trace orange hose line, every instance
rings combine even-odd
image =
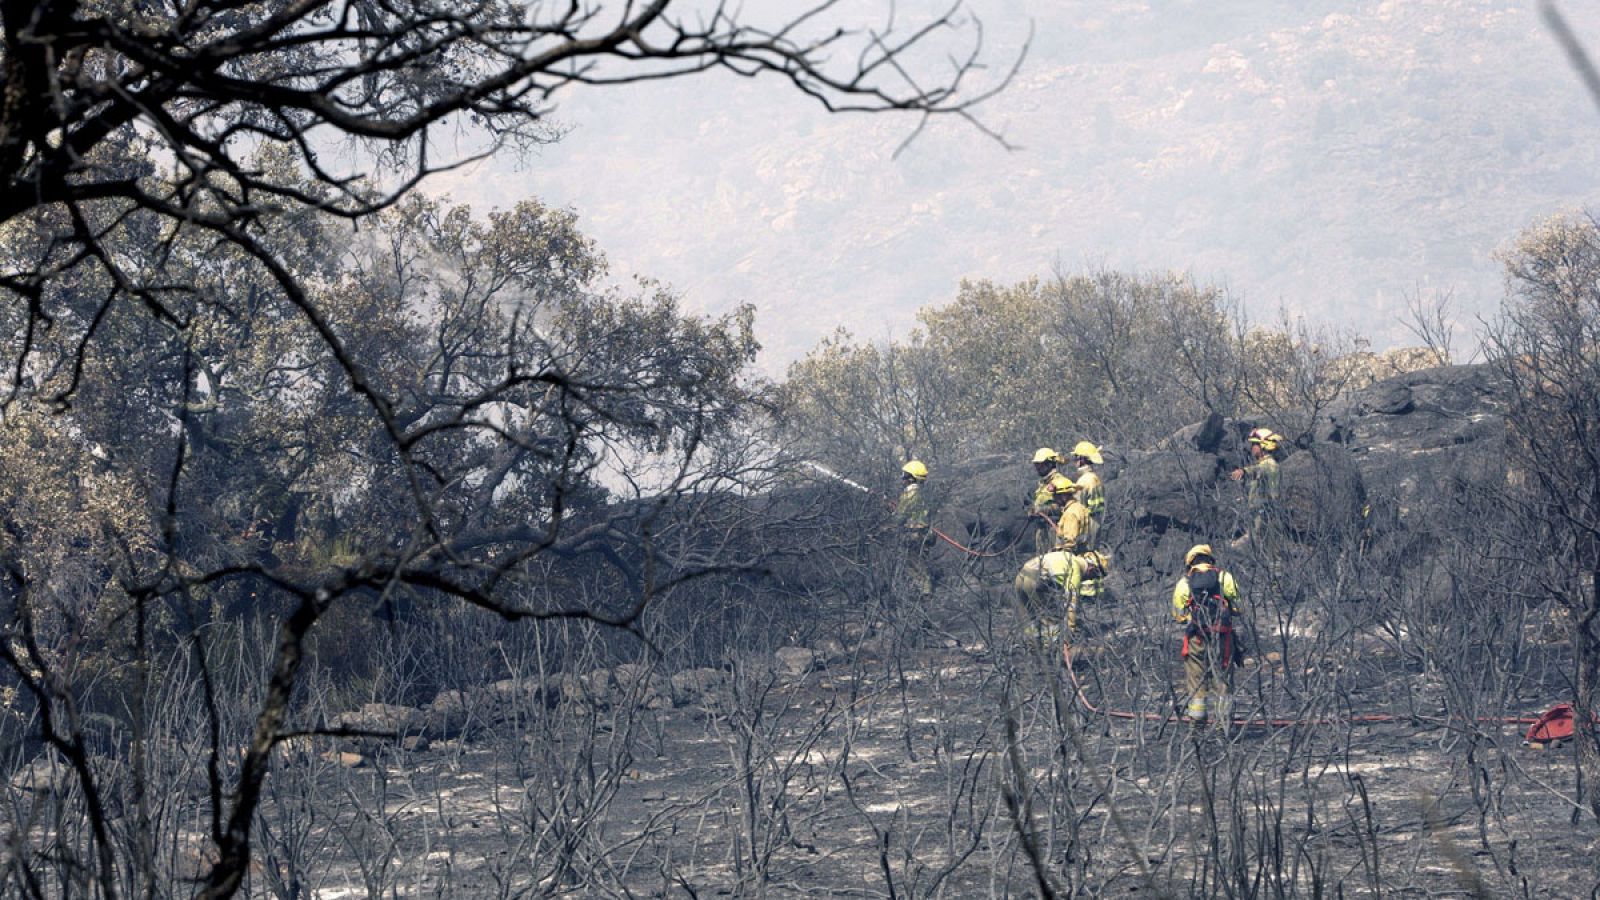
[[[938,529],[930,527],[930,531],[935,535],[963,552],[975,557],[984,558],[990,558],[1004,555],[1010,552],[1020,542],[1022,531],[1007,547],[993,551],[982,551],[966,546]]]
[[[1007,554],[1019,544],[1027,534],[1027,529],[1019,529],[1017,534],[1006,547],[993,551],[981,551],[964,545],[955,539],[937,529],[930,526],[930,531],[938,537],[960,550],[972,556],[983,558],[992,558]],[[1030,518],[1036,516],[1049,523],[1049,518],[1036,513],[1030,513]]]
[[[1447,724],[1449,720],[1439,717],[1423,717],[1395,714],[1363,714],[1334,718],[1293,719],[1283,718],[1230,718],[1230,725],[1234,727],[1257,727],[1280,728],[1303,726],[1327,726],[1343,724],[1368,724],[1410,721],[1425,721]],[[1078,701],[1087,712],[1112,718],[1137,721],[1172,722],[1182,721],[1182,717],[1172,714],[1101,709],[1089,701],[1072,665],[1070,647],[1063,642],[1063,658]],[[1484,724],[1509,724],[1530,725],[1540,721],[1538,717],[1516,716],[1478,716],[1473,721]]]

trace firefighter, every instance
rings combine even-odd
[[[895,513],[896,519],[902,528],[920,535],[926,535],[930,526],[929,521],[929,511],[923,492],[924,485],[929,473],[927,466],[919,460],[913,458],[902,467],[902,491],[898,500]]]
[[[924,599],[932,594],[933,578],[927,558],[930,548],[931,527],[929,510],[924,492],[925,482],[929,474],[927,466],[919,460],[913,458],[901,468],[903,487],[895,508],[895,520],[900,529],[906,556],[906,578]]]
[[[1231,690],[1232,668],[1242,649],[1237,641],[1235,623],[1244,611],[1236,582],[1231,574],[1217,567],[1210,544],[1199,544],[1191,548],[1185,556],[1186,574],[1177,583],[1173,591],[1172,606],[1175,619],[1185,630],[1181,649],[1187,698],[1183,720],[1202,725],[1208,720],[1225,727],[1231,719]]]
[[[1056,528],[1056,539],[1054,549],[1078,554],[1090,549],[1093,525],[1088,509],[1079,496],[1079,486],[1072,482],[1068,482],[1053,495],[1056,502],[1062,509]]]
[[[1078,472],[1076,483],[1080,490],[1080,495],[1090,514],[1091,528],[1088,544],[1092,548],[1098,546],[1098,535],[1103,522],[1105,499],[1103,482],[1092,467],[1104,463],[1099,447],[1086,440],[1077,443],[1072,450]]]
[[[1256,428],[1250,432],[1247,442],[1252,461],[1249,465],[1234,469],[1229,477],[1236,482],[1248,479],[1247,492],[1247,505],[1251,518],[1251,534],[1264,535],[1275,519],[1280,483],[1279,467],[1274,455],[1283,437],[1266,428]]]
[[[1053,640],[1061,633],[1059,618],[1061,607],[1065,608],[1065,625],[1068,632],[1076,631],[1080,601],[1091,601],[1100,594],[1102,581],[1108,571],[1109,559],[1094,550],[1077,556],[1060,549],[1030,559],[1020,570],[1013,583],[1019,601],[1027,611],[1034,624],[1029,627],[1029,634]]]
[[[1057,494],[1068,489],[1072,482],[1058,467],[1066,461],[1058,452],[1048,447],[1040,447],[1033,455],[1032,464],[1039,481],[1028,504],[1030,520],[1035,526],[1035,554],[1042,555],[1050,551],[1055,545],[1053,530],[1054,521],[1059,515],[1056,499]]]
[[[1070,576],[1074,570],[1071,555],[1063,551],[1055,550],[1033,557],[1022,566],[1014,580],[1014,588],[1019,602],[1027,613],[1030,620],[1026,630],[1029,636],[1049,640],[1055,640],[1060,634],[1059,619]]]

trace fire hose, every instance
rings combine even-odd
[[[1286,728],[1304,726],[1327,726],[1343,724],[1369,724],[1420,721],[1448,725],[1452,719],[1443,717],[1391,714],[1362,714],[1338,717],[1294,718],[1230,718],[1228,726],[1236,728]],[[1159,722],[1182,722],[1184,717],[1174,714],[1103,709],[1094,705],[1087,697],[1074,667],[1070,645],[1064,641],[1062,647],[1063,660],[1079,704],[1089,713],[1116,719]],[[1514,724],[1538,727],[1559,719],[1562,705],[1538,717],[1516,716],[1477,716],[1472,721],[1479,724]],[[1534,728],[1530,728],[1525,744],[1534,739]],[[1551,737],[1558,740],[1565,736],[1553,732]]]
[[[1021,529],[1008,545],[997,550],[987,551],[968,546],[940,530],[930,526],[929,531],[937,537],[963,553],[979,558],[993,558],[1008,554],[1020,543],[1026,533]],[[802,460],[802,464],[824,476],[869,495],[881,497],[890,509],[894,508],[893,501],[870,488],[844,476],[818,463]]]

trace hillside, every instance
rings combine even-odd
[[[793,358],[839,324],[872,338],[907,328],[917,307],[949,300],[959,278],[1019,279],[1049,273],[1053,265],[1183,269],[1230,286],[1259,318],[1272,318],[1280,304],[1319,320],[1351,325],[1383,346],[1404,338],[1396,322],[1408,293],[1454,291],[1462,321],[1496,309],[1501,282],[1493,251],[1536,216],[1597,200],[1600,118],[1530,5],[1519,0],[1335,0],[1310,4],[1226,2],[1055,3],[983,0],[973,4],[995,59],[1009,58],[1034,24],[1034,42],[1017,80],[980,115],[1018,147],[1011,153],[954,121],[935,122],[896,159],[893,152],[916,124],[901,118],[830,117],[760,81],[726,79],[565,96],[558,115],[573,131],[521,169],[508,160],[435,185],[460,199],[490,204],[525,191],[573,208],[622,269],[660,278],[686,291],[693,306],[713,310],[753,301],[771,366]],[[1565,11],[1581,34],[1600,40],[1600,8],[1569,2]]]
[[[295,723],[321,731],[281,742],[247,895],[978,896],[1150,896],[1579,896],[1591,885],[1596,826],[1575,820],[1572,754],[1521,743],[1532,717],[1569,696],[1572,659],[1555,604],[1520,587],[1542,561],[1486,556],[1480,544],[1504,447],[1503,384],[1486,366],[1408,372],[1339,401],[1283,460],[1286,518],[1281,539],[1233,541],[1240,490],[1226,475],[1250,422],[1198,422],[1156,447],[1108,461],[1108,540],[1118,564],[1067,649],[1031,637],[1009,583],[1019,561],[1016,496],[1031,484],[1024,468],[977,461],[956,473],[935,522],[969,549],[936,545],[937,589],[921,597],[906,576],[904,551],[854,491],[826,482],[781,497],[734,502],[735,514],[780,551],[767,578],[659,600],[643,630],[651,643],[559,621],[496,633],[486,618],[463,620],[453,686],[418,706],[345,698],[331,684],[308,689]],[[1243,586],[1251,651],[1236,673],[1234,717],[1226,727],[1186,725],[1169,591],[1185,546],[1208,539]],[[150,745],[164,828],[155,865],[173,883],[203,872],[204,730],[166,731],[187,707],[162,702],[161,738]],[[11,774],[5,797],[18,810],[65,798],[56,816],[14,838],[5,861],[23,866],[52,845],[80,803],[63,759],[49,750]],[[127,735],[101,731],[89,763],[114,786]],[[109,822],[121,834],[136,804],[108,791]]]

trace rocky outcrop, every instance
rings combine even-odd
[[[1036,479],[1025,457],[1010,460],[996,454],[953,467],[942,473],[935,494],[934,527],[969,546],[984,549],[1005,548],[1019,543],[1028,524],[1024,509]]]
[[[1127,451],[1099,467],[1109,495],[1107,536],[1115,573],[1129,585],[1169,581],[1180,568],[1183,552],[1196,541],[1226,542],[1248,527],[1243,487],[1228,474],[1247,459],[1245,438],[1253,427],[1268,425],[1288,438],[1280,453],[1283,517],[1291,537],[1304,543],[1351,526],[1407,541],[1406,522],[1427,520],[1457,485],[1504,482],[1505,431],[1501,385],[1487,366],[1457,366],[1418,371],[1379,382],[1317,412],[1291,411],[1280,422],[1210,416],[1172,434],[1153,449]],[[870,638],[860,634],[850,648],[831,638],[740,658],[726,667],[665,671],[641,663],[553,674],[541,679],[510,679],[477,688],[444,692],[420,709],[370,704],[333,718],[330,727],[347,732],[393,735],[393,740],[448,741],[565,703],[598,708],[626,705],[653,708],[724,705],[735,678],[755,673],[796,682],[828,670],[853,654],[870,652]],[[992,456],[941,470],[933,525],[971,548],[1006,551],[985,577],[1033,552],[1025,506],[1036,480],[1024,454]],[[783,524],[765,534],[779,546],[799,548],[824,530],[834,504],[857,504],[861,521],[881,521],[881,498],[827,487],[762,500],[769,519]],[[821,588],[834,587],[799,553],[780,558],[765,586],[799,590],[816,580]],[[967,560],[941,546],[946,569]],[[47,783],[49,773],[30,771],[23,780]]]
[[[1444,485],[1462,482],[1492,483],[1504,481],[1505,430],[1503,386],[1490,366],[1444,367],[1413,372],[1383,381],[1330,408],[1314,429],[1312,439],[1319,444],[1337,444],[1348,449],[1371,503],[1403,518],[1427,506]]]
[[[1277,421],[1212,416],[1178,431],[1152,449],[1130,451],[1099,469],[1107,485],[1110,538],[1119,571],[1172,572],[1186,547],[1197,541],[1226,541],[1248,529],[1244,486],[1229,479],[1229,474],[1248,460],[1245,437],[1257,426],[1268,426],[1287,436],[1279,455],[1282,477],[1281,507],[1287,528],[1302,541],[1350,527],[1383,529],[1428,512],[1455,485],[1502,482],[1505,433],[1501,384],[1488,366],[1449,366],[1410,372],[1375,383],[1320,411],[1292,410]],[[1016,461],[998,457],[953,469],[944,507],[936,514],[935,526],[978,547],[1018,546],[1017,554],[1031,553],[1031,545],[1017,539],[1028,523],[1021,507],[1035,480],[1020,452]]]

